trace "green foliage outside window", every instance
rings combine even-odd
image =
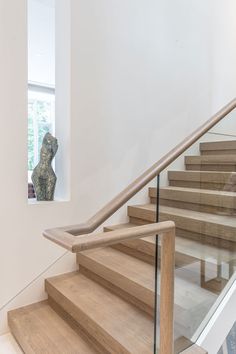
[[[49,132],[53,133],[52,128],[53,124],[52,123],[53,118],[52,115],[52,100],[46,99],[38,99],[34,97],[30,98],[29,96],[28,105],[28,171],[32,171],[37,164],[39,160],[42,143],[43,138],[46,133]]]

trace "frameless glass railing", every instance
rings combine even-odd
[[[211,316],[217,308],[229,281],[236,271],[236,113],[233,111],[218,124],[211,129],[160,174],[159,193],[155,187],[149,189],[150,204],[149,208],[157,208],[159,221],[172,220],[176,225],[175,279],[175,296],[174,300],[175,318],[174,326],[175,348],[176,352],[180,352],[186,347],[190,346],[197,337],[203,331]]]

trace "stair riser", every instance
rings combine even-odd
[[[222,248],[233,251],[234,249],[236,252],[236,242],[233,242],[222,239],[220,239],[193,232],[192,232],[178,228],[176,228],[176,235],[180,237],[185,237],[183,238],[189,239],[200,242],[202,244],[208,244]],[[146,223],[146,221],[141,219],[130,217],[130,222],[137,225],[141,225]],[[181,261],[182,263],[181,256],[181,252],[179,261],[177,255],[176,258],[176,266],[178,269],[178,264],[180,268],[181,266]],[[186,262],[186,264],[191,264],[192,262],[190,257],[189,262]],[[183,256],[185,256],[184,253]]]
[[[153,244],[149,242],[147,242],[145,238],[141,239],[128,240],[112,246],[112,248],[114,248],[122,252],[137,258],[150,264],[153,265],[155,264],[155,255],[156,249],[155,244]],[[139,219],[138,219],[137,224],[134,221],[134,224],[138,225],[143,225],[148,223]],[[104,227],[104,232],[111,231],[114,229],[108,227]]]
[[[166,221],[171,220],[175,222],[177,228],[179,229],[183,229],[187,231],[194,232],[200,235],[203,235],[212,237],[218,239],[223,239],[229,241],[236,242],[236,237],[235,228],[215,224],[211,224],[206,222],[202,222],[197,220],[192,219],[190,220],[187,218],[175,216],[169,214],[161,213],[160,216],[160,220],[162,221]]]
[[[228,172],[202,172],[180,171],[168,171],[168,177],[170,186],[175,186],[179,187],[192,188],[206,189],[215,190],[236,191],[236,174]]]
[[[233,165],[227,164],[190,164],[186,164],[186,170],[193,171],[221,171],[232,172],[236,172],[236,166],[234,163]]]
[[[160,221],[167,221],[171,220],[175,222],[177,228],[196,233],[202,235],[209,236],[215,238],[224,239],[228,241],[236,242],[236,235],[235,228],[223,225],[214,224],[193,219],[186,218],[182,216],[178,216],[166,213],[160,212]],[[139,208],[133,207],[128,207],[128,215],[133,218],[141,219],[145,221],[151,222],[155,222],[155,212],[150,210],[144,210]]]
[[[113,246],[112,247],[122,252],[137,258],[150,264],[155,265],[155,259],[156,247],[154,243],[147,242],[144,237],[143,239],[129,240]],[[181,268],[187,265],[194,263],[198,261],[198,259],[177,251],[175,253],[175,268]],[[132,218],[132,223],[137,225],[146,224],[147,222],[140,219],[136,219]],[[113,229],[105,228],[104,231],[110,231]],[[158,254],[160,257],[160,245],[158,248]]]
[[[140,219],[145,222],[148,223],[152,223],[156,222],[156,213],[151,210],[145,210],[137,207],[129,206],[128,207],[128,216],[131,218]],[[131,219],[130,222],[132,222]]]
[[[132,244],[132,241],[130,241],[129,246],[123,246],[122,244],[118,245],[115,248],[123,252],[133,256],[150,264],[154,265],[155,263],[155,245],[152,245],[152,250],[153,256],[151,256],[147,254],[145,254],[146,250],[146,247],[144,246],[143,252],[137,251],[137,245],[136,243]],[[175,253],[175,268],[177,269],[193,263],[198,261],[198,259],[177,251]],[[139,248],[140,250],[142,247],[142,243],[140,243]],[[159,253],[158,253],[160,256],[160,246],[159,249]],[[137,240],[140,241],[142,240]]]
[[[201,151],[201,155],[228,155],[236,155],[236,149],[232,149],[230,150],[203,150]]]
[[[209,236],[207,235],[200,234],[198,233],[185,230],[178,228],[176,230],[176,235],[184,238],[193,240],[201,243],[202,244],[210,245],[218,247],[224,249],[232,251],[235,250],[236,252],[236,242],[229,241],[227,240]]]
[[[91,271],[87,268],[83,266],[78,261],[79,269],[79,271],[87,277],[94,281],[95,281],[114,293],[115,294],[134,305],[140,309],[145,312],[153,318],[154,316],[154,310],[153,306],[150,306],[142,301],[140,301],[137,297],[118,287],[117,284],[111,282],[107,280],[103,277]]]
[[[96,353],[103,354],[110,354],[109,352],[96,341],[94,337],[90,336],[85,329],[80,326],[69,313],[65,312],[63,308],[50,297],[49,296],[48,301],[48,302],[50,306],[61,318],[68,323],[70,327],[72,327],[75,332],[76,332],[86,340],[92,348],[93,347],[96,351]]]
[[[104,267],[102,267],[96,262],[93,264],[90,260],[88,261],[78,255],[77,259],[79,264],[80,270],[84,274],[91,279],[97,282],[119,296],[130,302],[153,317],[154,317],[154,289],[151,291],[134,283],[130,280],[126,279],[120,275],[114,272],[109,269],[104,270]],[[175,323],[181,332],[188,336],[192,329],[193,324],[188,311],[176,304],[174,305],[175,317]],[[153,288],[154,286],[154,277],[155,273],[153,267]],[[160,297],[158,294],[157,298],[158,304],[160,301]]]
[[[186,190],[178,190],[166,188],[162,188],[160,191],[160,204],[166,206],[174,207],[178,208],[204,212],[209,213],[215,213],[217,214],[222,213],[226,215],[236,215],[236,196],[229,195],[226,193],[206,193],[202,190],[194,192]],[[156,197],[155,199],[156,192],[156,188],[149,188],[149,196],[153,204],[156,204]]]
[[[17,309],[13,310],[8,313],[8,322],[12,333],[23,350],[24,354],[53,354],[78,353],[78,347],[79,349],[79,353],[94,354],[108,354],[108,352],[99,346],[95,345],[94,340],[87,336],[87,333],[74,323],[70,316],[66,313],[55,311],[54,307],[49,300],[40,302]]]
[[[236,153],[236,141],[234,140],[223,140],[225,141],[220,141],[210,142],[200,143],[200,150],[202,155],[235,155]]]
[[[8,324],[9,328],[15,339],[20,346],[24,353],[29,354],[35,354],[35,352],[29,343],[25,339],[24,337],[22,340],[22,336],[19,330],[17,325],[14,322],[11,317],[11,316],[8,315]]]
[[[145,246],[143,251],[142,251],[140,246],[138,250],[137,248],[137,244],[134,242],[133,244],[131,240],[130,243],[128,245],[126,244],[121,243],[113,246],[111,247],[113,248],[127,254],[132,256],[136,258],[146,262],[149,264],[154,265],[155,263],[155,246],[153,246],[153,255],[151,255],[148,253],[146,253],[146,251]]]
[[[61,308],[71,316],[76,323],[80,326],[101,345],[109,352],[115,353],[130,354],[125,348],[99,326],[100,325],[91,319],[86,313],[82,311],[77,307],[67,298],[62,294],[54,287],[46,281],[45,286],[46,291],[51,299],[57,303]]]
[[[177,187],[193,188],[202,189],[214,190],[223,191],[229,191],[236,192],[236,185],[234,184],[215,183],[205,182],[186,181],[184,180],[170,180],[169,183],[170,186]]]
[[[208,205],[204,205],[193,203],[185,202],[181,202],[173,200],[160,199],[160,205],[173,207],[182,209],[186,209],[196,211],[208,213],[226,215],[236,215],[236,209],[231,209],[223,207],[217,207]],[[151,202],[155,204],[156,203],[155,199],[151,198]]]
[[[77,263],[87,269],[91,272],[104,279],[123,291],[129,294],[133,297],[152,308],[154,308],[154,289],[152,290],[145,288],[125,277],[115,272],[111,269],[87,257],[81,253],[82,254],[77,254]],[[155,270],[153,266],[153,280],[155,277]]]

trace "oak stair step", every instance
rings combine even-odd
[[[46,290],[49,296],[74,318],[74,320],[102,345],[108,352],[115,353],[133,353],[148,354],[153,352],[153,319],[147,314],[91,279],[78,272],[74,272],[46,280]]]
[[[177,208],[199,211],[209,213],[214,213],[218,214],[221,213],[227,215],[236,215],[236,192],[220,191],[215,191],[203,189],[191,188],[175,187],[169,186],[171,187],[165,187],[160,189],[160,204]],[[156,188],[149,188],[149,196],[152,203],[156,204]]]
[[[181,268],[189,264],[195,263],[199,261],[206,261],[214,263],[221,262],[228,263],[236,258],[234,250],[223,249],[213,245],[209,245],[195,240],[189,239],[176,235],[175,244],[175,264],[177,268]],[[152,260],[148,263],[154,264],[155,259],[156,243],[156,239],[155,235],[151,236],[134,240],[125,241],[120,244],[113,246],[115,248],[122,251],[134,256],[142,260],[147,261],[148,258]],[[138,226],[136,224],[128,223],[126,224],[122,224],[109,226],[105,227],[105,230],[110,231],[115,230],[119,228],[125,228]]]
[[[45,301],[14,310],[9,312],[8,317],[9,326],[15,338],[23,350],[25,354],[92,354],[99,353],[84,337],[70,327],[68,323],[59,316],[49,305],[47,301]]]
[[[123,252],[146,262],[153,265],[155,264],[156,250],[156,235],[148,236],[148,237],[131,240],[124,241],[118,244],[111,246],[114,248]],[[181,249],[178,249],[177,244],[178,240],[176,236],[176,242],[175,263],[175,267],[178,268],[182,267],[186,265],[191,264],[198,261],[196,257],[186,253],[186,251],[184,248],[184,253]],[[137,224],[128,223],[126,224],[113,225],[111,226],[103,228],[105,232],[108,231],[116,230],[120,228],[124,228],[133,227],[137,226]],[[160,257],[160,244],[158,247],[159,252],[158,254]],[[148,223],[145,220],[143,223],[144,224]]]
[[[207,171],[168,171],[168,177],[170,186],[182,187],[191,188],[195,188],[215,190],[222,190],[236,192],[236,173],[234,172]]]
[[[185,156],[185,161],[186,169],[189,170],[193,170],[202,171],[200,170],[209,171],[228,171],[235,172],[236,170],[236,155],[203,155],[201,156]]]
[[[111,289],[120,296],[121,294],[120,289],[125,295],[126,299],[137,305],[148,312],[149,314],[153,314],[154,308],[155,269],[152,265],[112,248],[108,247],[95,250],[86,251],[78,254],[77,259],[79,266],[83,268],[81,272],[88,276],[104,285],[104,278],[106,282],[106,287]],[[187,336],[192,336],[196,324],[204,317],[204,313],[203,309],[210,308],[216,297],[208,291],[199,287],[199,283],[189,282],[189,275],[185,278],[183,272],[176,271],[175,282],[175,320],[177,332],[176,337],[181,334]],[[158,299],[160,294],[160,287],[158,284]],[[158,282],[160,279],[160,274],[158,271]],[[97,277],[93,277],[94,273]]]
[[[234,141],[224,141],[208,142],[200,143],[200,151],[202,155],[226,155],[236,154],[236,140],[232,140]]]
[[[77,254],[77,260],[80,272],[93,279],[104,285],[119,295],[121,295],[129,301],[133,302],[137,306],[146,311],[153,316],[154,302],[154,287],[155,271],[154,266],[110,247],[107,247],[94,250],[83,252]],[[93,278],[95,274],[97,277]]]
[[[236,242],[236,220],[234,216],[217,215],[184,209],[170,207],[164,206],[160,206],[160,220],[163,221],[169,220],[174,221],[178,230],[184,230],[189,232],[193,232],[198,235],[202,235],[209,236],[216,239],[220,239],[229,241]],[[130,218],[135,220],[140,219],[144,220],[148,222],[155,222],[156,214],[156,206],[153,204],[143,204],[145,205],[129,206],[128,209],[128,214]],[[182,234],[178,232],[178,236]]]

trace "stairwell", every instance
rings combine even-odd
[[[9,312],[9,324],[11,331],[25,353],[66,354],[108,353],[143,354],[153,353],[155,282],[155,234],[141,239],[125,241],[113,246],[86,251],[77,254],[78,271],[45,280],[45,287],[49,300]],[[169,186],[160,189],[160,221],[173,220],[177,229],[176,242],[175,275],[175,296],[174,300],[175,318],[174,328],[175,352],[180,354],[190,343],[191,338],[199,326],[236,269],[236,225],[235,220],[236,204],[236,141],[200,143],[200,156],[185,156],[186,171],[168,171]],[[104,232],[155,222],[156,214],[156,188],[148,189],[150,204],[128,206],[129,223],[104,227]],[[201,348],[192,348],[192,353],[206,353]],[[161,290],[158,285],[157,299]]]

